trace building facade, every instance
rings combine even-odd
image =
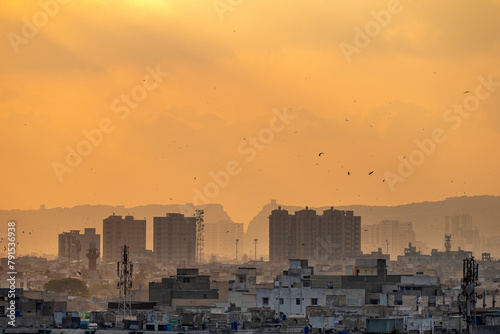
[[[292,258],[306,258],[317,261],[326,262],[333,260],[342,260],[351,255],[359,254],[361,250],[361,216],[354,216],[353,211],[342,211],[331,208],[324,211],[322,215],[317,215],[316,211],[308,208],[296,212],[293,216],[286,210],[282,210],[280,206],[277,210],[273,210],[269,218],[269,253],[271,262],[285,263]]]
[[[363,226],[363,251],[370,251],[381,247],[383,251],[395,258],[399,255],[403,255],[405,249],[409,243],[416,243],[412,222],[402,222],[398,220],[382,220],[377,224]]]
[[[453,248],[456,249],[472,250],[474,255],[478,258],[480,256],[481,246],[479,230],[474,228],[472,221],[472,216],[467,214],[452,216],[445,216],[445,235],[452,235],[453,244]]]
[[[175,310],[175,306],[197,305],[210,306],[219,299],[219,294],[217,289],[212,289],[210,283],[210,276],[206,275],[199,275],[198,268],[178,268],[176,277],[162,278],[161,282],[149,282],[149,301],[156,302],[158,306],[172,306]]]
[[[70,261],[82,261],[86,259],[85,255],[89,247],[90,242],[94,239],[98,253],[100,249],[100,235],[96,233],[96,228],[85,228],[84,232],[82,235],[79,230],[73,230],[59,234],[58,239],[58,256],[60,260]]]
[[[156,264],[165,265],[175,264],[176,265],[189,265],[195,263],[196,249],[196,217],[186,217],[182,214],[176,213],[167,213],[166,217],[154,217],[154,227],[153,250],[154,258]]]
[[[204,245],[205,243],[204,253],[205,261],[209,261],[214,254],[218,258],[235,259],[235,240],[243,241],[243,224],[238,223],[234,223],[231,221],[218,221],[214,223],[206,223],[204,230]],[[240,252],[241,255],[244,252]]]
[[[146,249],[146,220],[137,220],[132,216],[125,216],[125,217],[113,215],[103,220],[103,260],[105,263],[121,261],[121,250],[124,244],[125,245],[129,246],[129,251],[132,257],[134,253],[142,251]]]

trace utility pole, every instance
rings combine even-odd
[[[257,245],[258,239],[254,239],[255,249],[255,261],[257,261]]]
[[[238,247],[239,239],[237,239],[235,240],[236,254],[236,262],[238,262]]]

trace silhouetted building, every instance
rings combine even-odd
[[[269,239],[270,261],[283,263],[292,258],[306,258],[318,261],[341,260],[350,255],[359,254],[361,250],[361,216],[354,216],[353,211],[345,211],[330,209],[324,211],[322,215],[317,215],[315,210],[310,210],[307,206],[305,210],[296,211],[294,215],[290,215],[287,210],[282,210],[280,206],[277,210],[273,210],[269,218]]]
[[[480,241],[479,230],[473,228],[472,220],[472,216],[467,214],[452,216],[445,216],[445,234],[452,236],[454,248],[470,249],[474,252],[476,256],[479,256],[480,246]]]
[[[234,223],[231,221],[218,221],[214,223],[205,223],[204,233],[205,255],[205,259],[207,262],[212,254],[218,257],[223,257],[233,259],[235,256],[235,239],[243,240],[243,224],[238,223]]]
[[[85,228],[84,234],[80,234],[80,230],[73,230],[59,234],[58,249],[58,256],[60,260],[74,261],[83,260],[90,241],[95,240],[98,253],[100,249],[100,235],[96,233],[96,228]]]
[[[157,302],[159,306],[175,306],[183,303],[183,301],[187,302],[191,305],[212,305],[219,297],[217,289],[211,289],[210,284],[210,276],[206,275],[199,275],[198,269],[194,268],[178,268],[177,275],[169,278],[162,278],[161,282],[149,282],[149,302]]]
[[[153,255],[156,263],[164,265],[173,264],[177,264],[189,265],[195,263],[196,247],[196,217],[186,217],[182,214],[176,213],[167,213],[166,217],[154,217]]]
[[[365,251],[373,249],[377,247],[383,247],[383,250],[395,257],[404,253],[405,247],[410,243],[415,243],[415,233],[413,229],[412,222],[401,222],[397,220],[382,220],[379,224],[371,225],[367,225],[363,227],[363,247]]]
[[[103,220],[103,261],[107,263],[120,261],[121,257],[121,249],[123,245],[129,246],[129,251],[131,255],[139,251],[145,250],[146,246],[146,220],[135,220],[133,216],[127,216],[123,219],[122,216],[115,216],[114,214]]]

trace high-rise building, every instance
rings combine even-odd
[[[382,248],[383,252],[390,254],[394,257],[404,254],[404,251],[410,242],[415,244],[415,233],[413,229],[412,222],[401,222],[398,220],[383,220],[378,224],[363,226],[364,251],[373,250],[378,248]]]
[[[445,216],[445,234],[452,235],[453,244],[453,248],[460,248],[466,250],[472,250],[475,256],[479,256],[480,246],[480,241],[479,230],[473,228],[472,220],[472,216],[467,214],[452,216]]]
[[[60,260],[73,261],[84,261],[87,249],[89,249],[89,243],[94,239],[98,252],[100,249],[100,235],[96,233],[96,228],[84,228],[84,234],[80,234],[80,230],[70,230],[70,232],[64,232],[58,235],[58,256]]]
[[[182,214],[176,213],[167,213],[166,217],[154,217],[154,225],[153,254],[156,264],[167,265],[173,264],[178,265],[190,265],[195,263],[196,249],[196,217],[186,217]]]
[[[361,216],[354,216],[353,211],[345,211],[330,209],[324,211],[322,215],[317,215],[315,210],[310,210],[307,206],[305,210],[296,211],[294,215],[289,214],[287,210],[282,210],[280,206],[277,210],[273,210],[269,218],[269,254],[271,262],[286,262],[290,259],[299,258],[321,261],[340,260],[350,255],[359,254],[361,250]]]
[[[129,251],[131,256],[134,256],[134,253],[145,250],[146,246],[146,220],[137,220],[132,216],[127,216],[123,219],[122,216],[115,216],[114,214],[103,220],[103,260],[105,263],[121,261],[121,250],[123,245],[129,246]]]
[[[218,221],[214,223],[206,223],[204,232],[205,252],[204,250],[205,257],[205,261],[209,261],[212,255],[223,258],[234,259],[235,255],[235,239],[243,240],[243,224],[238,223],[234,223],[231,221]],[[242,255],[245,252],[241,252]]]
[[[472,216],[467,214],[462,214],[464,215],[450,216],[445,216],[445,234],[457,234],[465,230],[471,230],[473,229],[472,224]]]

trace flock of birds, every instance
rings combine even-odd
[[[0,243],[3,243],[4,239],[4,237],[1,237],[0,239]],[[7,251],[7,246],[4,246],[4,251]],[[33,230],[27,233],[29,234],[27,235],[32,235],[30,234],[34,231]],[[25,234],[25,231],[22,231],[22,234]],[[16,245],[19,245],[19,242],[17,242]],[[8,241],[7,237],[6,239],[5,237],[6,241]]]
[[[325,154],[323,153],[325,152],[321,152],[317,155],[320,157]],[[373,171],[371,171],[367,174],[370,175],[371,175],[375,172]],[[347,171],[347,175],[349,176],[351,175],[350,171]],[[382,182],[385,182],[385,180],[382,180]]]

